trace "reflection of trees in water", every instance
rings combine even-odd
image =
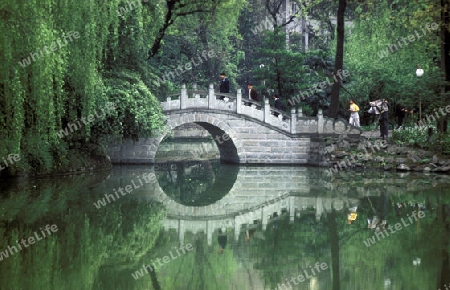
[[[149,275],[150,275],[152,286],[153,286],[154,290],[161,290],[161,287],[157,277],[157,269],[153,270],[155,271],[150,271]]]
[[[241,236],[237,251],[236,259],[243,257],[252,260],[242,264],[261,270],[267,286],[274,289],[277,284],[285,282],[287,278],[298,276],[309,264],[325,261],[329,266],[331,280],[327,280],[326,276],[319,278],[321,289],[379,289],[385,283],[391,283],[392,289],[396,288],[437,289],[435,277],[438,277],[438,285],[448,284],[449,263],[450,211],[450,193],[444,194],[445,185],[406,192],[397,188],[397,192],[403,200],[424,200],[433,206],[426,210],[426,217],[379,241],[369,249],[363,242],[374,234],[373,230],[367,229],[366,217],[373,214],[384,216],[392,226],[415,209],[414,205],[405,209],[402,216],[397,216],[392,203],[394,192],[388,192],[391,184],[384,184],[374,193],[365,197],[360,197],[360,204],[358,208],[358,219],[351,224],[347,224],[347,210],[326,212],[325,217],[316,222],[314,214],[303,214],[300,218],[296,217],[294,223],[289,223],[287,216],[274,231],[269,223],[263,239],[252,239],[250,249]],[[413,266],[413,260],[418,257],[422,259],[422,267]],[[436,192],[442,190],[442,197]]]
[[[238,273],[247,273],[248,278],[245,283],[253,285],[254,270],[259,271],[266,287],[271,289],[291,278],[299,275],[317,262],[325,262],[330,267],[317,276],[321,289],[381,289],[384,283],[392,283],[392,289],[437,289],[435,277],[448,273],[448,250],[443,254],[442,249],[449,249],[448,233],[441,230],[449,224],[449,206],[440,206],[450,203],[450,195],[442,193],[442,197],[438,198],[436,189],[445,186],[439,183],[435,184],[413,179],[401,178],[394,175],[375,174],[370,178],[354,178],[335,180],[327,184],[334,186],[332,191],[325,191],[317,185],[312,184],[312,192],[319,192],[336,197],[336,201],[345,200],[345,196],[359,197],[358,218],[351,225],[347,224],[347,204],[344,203],[344,210],[325,213],[325,217],[316,222],[315,214],[302,211],[300,217],[296,217],[293,223],[289,223],[289,214],[279,220],[277,227],[273,227],[273,221],[269,222],[266,232],[259,226],[254,236],[249,242],[245,242],[245,235],[242,231],[237,244],[230,244],[223,253],[234,251],[234,263],[222,263],[222,268],[237,263],[242,266]],[[413,207],[405,209],[402,216],[397,216],[393,203],[398,200],[425,200],[428,205],[425,218],[380,241],[368,249],[363,242],[375,233],[367,228],[366,216],[377,214],[384,215],[390,224],[395,224],[405,215],[414,211]],[[212,266],[192,269],[189,278],[193,280],[190,285],[198,285],[198,289],[208,289],[207,285],[213,285],[222,272],[221,267],[215,267],[211,259],[211,246],[207,252],[204,238],[202,247],[198,247],[202,254],[196,256],[195,264],[208,258]],[[438,227],[434,216],[440,208],[447,213],[440,218],[447,223]],[[422,268],[414,267],[412,262],[415,257],[422,257]],[[309,177],[312,183],[324,183],[314,173]],[[407,191],[405,184],[415,183],[419,186]],[[308,280],[300,284],[306,287]],[[204,288],[199,287],[209,280]]]
[[[435,257],[441,257],[442,253],[435,250],[441,248],[440,241],[445,235],[435,223],[436,205],[442,204],[436,193],[438,188],[424,188],[408,192],[397,187],[397,191],[385,192],[382,187],[377,193],[362,199],[358,211],[359,215],[357,223],[341,226],[354,229],[354,236],[340,246],[340,257],[346,257],[343,262],[347,265],[341,269],[341,287],[345,288],[352,283],[358,285],[369,284],[378,285],[385,283],[393,288],[402,288],[433,289],[436,284],[433,280],[437,273],[444,269],[434,261]],[[386,218],[388,224],[393,226],[403,218],[407,221],[407,215],[418,209],[416,204],[407,205],[400,214],[395,207],[395,197],[405,201],[412,200],[426,200],[426,204],[434,204],[434,210],[427,206],[425,218],[411,224],[394,233],[388,230],[389,236],[385,233],[382,238],[369,248],[362,243],[375,234],[373,230],[367,229],[366,217],[376,215]],[[419,257],[422,261],[422,267],[414,266],[412,261]],[[380,273],[384,276],[378,277],[374,273]],[[362,272],[354,269],[364,269]],[[388,183],[385,188],[390,188]]]
[[[151,250],[160,231],[160,223],[163,216],[161,207],[150,203],[139,203],[132,199],[122,199],[99,209],[94,208],[93,202],[105,192],[112,192],[113,189],[101,184],[105,175],[95,175],[63,180],[34,180],[30,183],[26,182],[12,187],[6,198],[0,200],[0,251],[20,238],[32,237],[35,231],[47,224],[55,224],[59,227],[57,232],[0,262],[0,289],[148,289],[141,285],[129,283],[133,280],[130,274],[141,266],[140,258]]]
[[[397,194],[400,192],[411,192],[425,190],[431,188],[437,188],[443,184],[450,184],[450,176],[439,174],[434,174],[426,176],[420,173],[406,173],[390,172],[373,170],[373,171],[358,172],[352,171],[341,171],[331,177],[331,178],[322,171],[313,171],[309,174],[311,189],[323,190],[324,187],[330,193],[344,194],[349,196],[360,197],[374,195],[378,196],[383,191],[386,195]]]
[[[257,231],[249,242],[245,242],[244,238],[245,234],[241,235],[238,247],[235,251],[235,258],[250,270],[254,269],[262,271],[264,283],[271,289],[276,288],[278,283],[285,283],[287,278],[296,277],[302,273],[302,269],[309,270],[308,266],[318,261],[329,261],[329,255],[326,250],[329,243],[329,238],[324,222],[316,223],[314,213],[303,215],[292,223],[289,220],[289,214],[285,214],[276,219],[276,225],[273,219],[269,223],[266,231],[262,231],[261,227],[258,227]],[[309,282],[304,282],[300,284],[306,285]],[[262,235],[260,239],[254,237]]]
[[[238,266],[236,261],[233,257],[233,250],[227,246],[221,255],[217,251],[218,246],[217,242],[210,246],[207,245],[206,236],[202,233],[186,235],[185,243],[193,244],[193,249],[189,252],[170,262],[164,265],[157,274],[162,289],[211,290],[209,289],[222,290],[230,289],[230,283],[232,282]],[[151,257],[162,257],[175,247],[178,247],[177,232],[162,232],[157,242],[157,245],[151,253]],[[214,232],[213,239],[217,241],[217,231]],[[237,289],[246,289],[244,288],[234,288]]]
[[[65,289],[147,289],[151,282],[163,289],[228,289],[229,281],[233,281],[239,262],[244,259],[250,276],[254,269],[261,271],[265,284],[275,288],[277,284],[302,274],[301,270],[317,262],[326,262],[330,267],[319,277],[320,289],[330,289],[333,282],[329,277],[333,260],[331,246],[338,246],[340,271],[338,275],[341,289],[382,289],[383,278],[392,283],[391,289],[437,289],[448,283],[449,261],[450,193],[444,184],[416,180],[384,178],[379,182],[372,182],[381,176],[370,179],[344,179],[332,184],[341,197],[347,189],[353,195],[368,182],[367,196],[360,196],[357,220],[349,226],[346,222],[346,211],[332,213],[333,221],[329,212],[326,218],[316,221],[314,213],[303,213],[289,224],[289,215],[279,221],[276,229],[270,222],[265,232],[260,229],[247,244],[242,236],[237,245],[229,244],[222,255],[217,254],[217,244],[208,247],[205,234],[186,234],[185,243],[191,243],[195,246],[192,252],[176,259],[144,277],[136,284],[130,274],[150,262],[150,258],[163,257],[179,243],[176,231],[160,235],[172,235],[154,248],[155,240],[160,234],[161,207],[124,198],[97,210],[92,203],[104,194],[121,185],[129,183],[131,178],[108,180],[110,186],[104,186],[99,179],[87,177],[65,182],[31,182],[2,191],[4,198],[0,200],[0,252],[22,237],[31,237],[36,229],[46,224],[57,223],[59,229],[57,233],[0,262],[0,289],[49,289],[58,285]],[[426,217],[368,248],[362,242],[374,234],[367,228],[366,216],[374,213],[367,198],[371,200],[376,212],[379,206],[385,207],[387,220],[393,225],[415,209],[407,206],[401,216],[397,216],[392,204],[398,201],[426,201]],[[409,192],[403,184],[414,182],[421,185]],[[422,257],[422,267],[414,267],[412,262],[415,257]],[[220,184],[224,172],[215,172],[216,184]],[[228,240],[234,241],[231,230]],[[385,185],[384,197],[379,200]],[[217,238],[215,231],[213,241]]]
[[[201,202],[204,195],[212,186],[215,180],[215,171],[218,171],[220,163],[212,164],[208,161],[192,161],[188,162],[181,162],[171,163],[169,166],[165,166],[166,170],[157,170],[157,173],[159,184],[166,194],[178,202],[187,205],[193,205]]]
[[[237,246],[230,244],[221,256],[216,253],[217,244],[209,248],[206,244],[206,237],[201,234],[194,235],[199,239],[192,243],[197,252],[191,256],[186,256],[189,262],[172,262],[163,267],[172,267],[166,272],[157,274],[160,281],[163,277],[176,277],[177,284],[168,284],[168,278],[163,285],[168,289],[182,289],[169,286],[174,285],[181,287],[189,285],[188,289],[211,289],[211,285],[219,285],[218,290],[223,286],[221,278],[225,269],[235,267],[237,262],[244,261],[244,268],[238,272],[248,270],[249,281],[254,270],[260,270],[266,285],[271,285],[271,289],[291,278],[302,274],[302,269],[309,270],[308,266],[318,262],[326,262],[330,268],[318,276],[321,289],[379,289],[384,282],[384,278],[397,288],[413,289],[419,287],[423,289],[437,289],[435,279],[439,273],[448,273],[448,266],[442,251],[442,245],[448,247],[448,233],[443,232],[441,227],[437,227],[434,217],[436,206],[450,203],[450,196],[443,191],[439,199],[435,188],[421,185],[420,190],[405,192],[405,187],[399,185],[395,179],[385,178],[376,183],[370,183],[380,176],[376,176],[372,179],[366,180],[371,186],[363,192],[369,195],[360,196],[360,205],[358,209],[358,219],[349,226],[346,220],[347,210],[326,213],[323,219],[316,221],[314,213],[302,213],[301,217],[296,218],[294,223],[289,223],[288,215],[280,221],[274,230],[272,221],[264,233],[259,226],[258,231],[264,238],[253,238],[247,243],[241,235]],[[391,204],[397,198],[404,200],[426,200],[434,209],[427,212],[427,218],[381,241],[368,249],[362,242],[372,235],[373,231],[367,229],[366,216],[383,209],[388,220],[394,224],[414,208],[408,208],[399,218]],[[338,198],[345,196],[344,189],[354,192],[355,188],[364,188],[362,183],[357,177],[353,183],[336,188]],[[411,260],[416,257],[422,257],[422,268],[414,268]],[[442,214],[442,220],[448,222],[449,206],[437,206],[447,214]],[[231,261],[227,255],[231,252],[235,253]],[[307,286],[309,280],[300,284]],[[167,251],[160,251],[160,255],[164,255]],[[373,210],[369,203],[370,199],[373,204]],[[337,263],[338,267],[332,267],[333,263]],[[333,272],[333,280],[329,278]],[[205,264],[199,267],[200,262]],[[177,241],[176,234],[173,239]]]
[[[441,243],[441,255],[437,254],[441,259],[441,270],[439,274],[437,283],[441,289],[445,289],[443,285],[450,286],[450,275],[449,277],[450,269],[450,200],[448,191],[447,190],[446,199],[443,195],[444,192],[442,188],[438,193],[438,199],[443,202],[438,206],[436,216],[436,223],[441,229],[442,234],[443,232]]]
[[[327,217],[329,233],[330,243],[331,260],[332,282],[332,290],[340,290],[340,249],[339,242],[338,225],[336,221],[337,215],[335,210],[331,210]]]

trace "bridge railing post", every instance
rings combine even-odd
[[[293,108],[291,110],[291,117],[290,132],[291,134],[295,134],[296,133],[297,119],[296,110],[297,109]]]
[[[181,94],[180,99],[180,108],[181,110],[186,109],[186,104],[188,96],[187,93],[186,84],[182,84]]]
[[[324,124],[324,120],[323,116],[322,109],[320,109],[318,110],[317,119],[317,126],[318,126],[317,130],[318,134],[322,134],[324,130],[323,131]]]
[[[236,112],[237,114],[241,114],[242,98],[242,94],[241,89],[239,89],[237,90],[236,107]]]
[[[208,108],[210,109],[214,109],[215,103],[215,96],[214,91],[213,84],[209,84],[208,97]]]
[[[270,106],[269,101],[270,100],[266,99],[264,101],[264,117],[263,121],[266,123],[270,122],[269,121],[270,111]]]
[[[172,101],[171,97],[167,97],[166,99],[167,107],[165,107],[169,110],[171,110],[172,106],[171,108],[172,104],[171,105]]]

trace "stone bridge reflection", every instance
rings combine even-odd
[[[240,232],[255,224],[260,225],[264,231],[273,217],[289,214],[291,221],[303,214],[314,214],[318,221],[324,213],[332,209],[339,210],[356,205],[358,201],[357,197],[350,198],[344,195],[332,196],[314,187],[307,167],[291,167],[287,166],[269,167],[249,167],[226,165],[221,164],[219,170],[215,170],[208,161],[201,163],[190,162],[180,169],[179,163],[172,162],[152,166],[148,172],[149,180],[154,181],[149,184],[151,193],[146,198],[160,202],[164,205],[167,211],[167,219],[163,220],[163,225],[166,230],[177,230],[180,242],[183,243],[186,232],[196,233],[205,232],[209,246],[212,241],[213,234],[220,228],[234,229],[234,236],[237,240]],[[175,183],[179,182],[182,174],[186,174],[191,182],[195,177],[195,171],[202,166],[208,177],[215,182],[204,188],[207,193],[196,195],[185,188],[170,189],[167,184],[168,175]],[[210,190],[216,192],[213,198],[208,198],[209,204],[200,203],[195,199],[204,200],[204,194],[208,195]],[[183,196],[173,194],[173,192],[179,193],[183,192]],[[191,193],[193,199],[190,205],[189,197]],[[206,166],[212,167],[205,171]]]

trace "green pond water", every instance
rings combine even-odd
[[[195,161],[168,161],[153,165],[116,166],[109,172],[40,179],[23,179],[5,180],[0,183],[0,289],[184,289],[188,290],[251,289],[443,289],[450,281],[449,252],[450,178],[444,175],[391,173],[375,171],[355,172],[343,171],[328,177],[324,169],[307,167],[223,165],[217,159]],[[386,221],[393,231],[379,232],[368,228],[367,219],[375,215]],[[351,207],[356,207],[356,221],[347,222]]]

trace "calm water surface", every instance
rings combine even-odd
[[[329,178],[322,168],[224,165],[212,160],[183,162],[167,162],[151,166],[115,166],[111,172],[49,179],[3,181],[0,186],[0,289],[160,289],[164,290],[275,289],[439,289],[450,282],[449,251],[450,179],[444,175],[407,174],[378,172],[341,172]],[[368,228],[367,219],[374,216],[386,221],[391,230],[383,231]],[[356,207],[356,221],[348,222],[351,207]]]

